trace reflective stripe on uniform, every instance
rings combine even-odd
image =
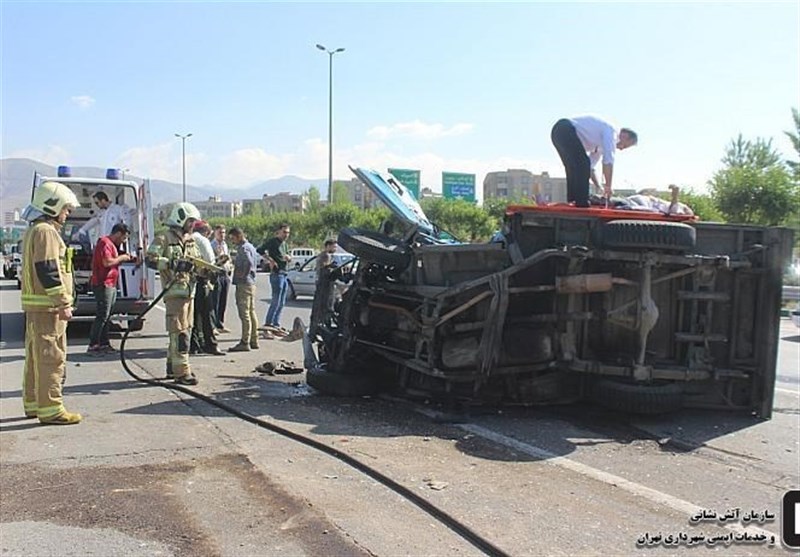
[[[37,411],[37,416],[40,418],[48,418],[56,416],[66,411],[63,404],[56,405],[47,407],[39,407]]]
[[[23,305],[42,307],[54,307],[52,301],[49,296],[45,295],[29,294],[23,294],[21,297],[21,301]]]
[[[24,410],[26,414],[30,414],[37,413],[38,409],[38,405],[36,401],[31,402],[27,401],[23,401]]]
[[[45,291],[48,296],[52,296],[64,294],[66,293],[66,288],[62,285],[61,285],[54,287],[45,289]]]

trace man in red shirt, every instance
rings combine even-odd
[[[124,262],[135,261],[135,257],[126,253],[118,254],[118,248],[127,241],[130,233],[128,226],[123,223],[117,223],[112,227],[111,234],[101,237],[94,248],[92,262],[92,273],[90,283],[93,290],[97,305],[95,318],[90,333],[88,353],[97,354],[113,351],[108,338],[108,325],[117,294],[117,282],[119,275],[119,265]]]

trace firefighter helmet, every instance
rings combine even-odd
[[[53,181],[48,181],[41,184],[36,188],[31,202],[31,206],[46,215],[52,217],[56,217],[67,204],[73,208],[79,207],[80,204],[74,192],[68,187],[61,183]]]
[[[183,228],[188,219],[200,220],[201,216],[199,211],[193,204],[186,202],[182,202],[175,205],[166,221],[167,226],[175,226]]]

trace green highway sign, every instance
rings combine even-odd
[[[475,174],[470,174],[447,172],[442,172],[442,189],[444,197],[448,199],[462,199],[473,202],[476,202],[475,191]]]
[[[417,200],[419,199],[420,185],[420,176],[421,172],[419,170],[399,169],[389,168],[388,171],[391,175],[406,187]]]

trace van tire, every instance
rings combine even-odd
[[[640,220],[615,220],[604,223],[600,229],[600,239],[603,246],[613,248],[660,249],[684,251],[694,249],[696,242],[696,232],[694,228],[684,223]]]
[[[591,383],[588,390],[589,398],[598,404],[609,409],[626,413],[648,415],[661,414],[675,412],[683,407],[683,393],[682,386],[678,383],[654,384],[637,384],[608,379],[598,379]]]
[[[403,243],[386,235],[374,231],[351,228],[344,228],[339,232],[338,243],[348,252],[364,260],[404,270],[410,263],[411,257],[410,249]]]
[[[127,328],[129,332],[137,332],[142,330],[144,326],[144,319],[138,318],[129,321],[128,324],[128,328]]]

